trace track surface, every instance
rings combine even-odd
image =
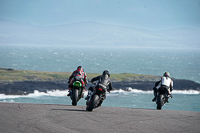
[[[46,104],[15,103],[6,103],[0,102],[0,132],[5,133],[65,133],[107,133],[105,132],[112,133],[158,133],[163,132],[172,133],[176,132],[187,133],[189,132],[194,133],[200,132],[200,112],[178,111],[162,110],[160,111],[156,110],[140,109],[128,108],[106,107],[100,107],[96,109],[92,112],[88,112],[85,110],[85,106],[58,105]]]

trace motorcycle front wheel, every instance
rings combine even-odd
[[[72,99],[72,105],[75,106],[77,105],[78,99],[78,90],[76,89],[73,90]]]
[[[92,111],[97,105],[98,99],[99,101],[99,96],[98,95],[94,95],[93,97],[89,102],[86,108],[87,111]]]

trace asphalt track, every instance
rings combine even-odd
[[[107,107],[100,107],[96,109],[91,112],[87,112],[84,106],[59,105],[45,104],[18,103],[6,103],[0,102],[0,132],[3,133],[107,133],[159,133],[163,132],[172,133],[189,133],[200,133],[200,112],[181,111],[165,110],[139,109],[129,108]]]

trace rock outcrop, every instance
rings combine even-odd
[[[40,92],[45,92],[53,90],[66,90],[68,89],[68,85],[67,80],[54,80],[52,81],[0,81],[0,94],[13,95],[26,95],[35,91],[33,90],[37,90]],[[145,90],[152,90],[152,89],[154,86],[155,82],[151,81],[123,81],[121,82],[117,81],[113,81],[112,84],[114,89],[121,89],[126,90],[127,87],[130,87],[134,89]],[[188,80],[174,79],[173,78],[174,84],[174,89],[179,90],[200,90],[200,84],[193,81]],[[93,84],[89,83],[88,84],[86,88],[87,89]]]

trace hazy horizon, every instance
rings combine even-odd
[[[19,22],[28,23],[35,25],[49,26],[54,25],[67,24],[85,21],[94,21],[100,23],[104,23],[114,25],[124,26],[128,26],[138,28],[156,30],[165,29],[169,29],[181,27],[185,27],[199,29],[200,27],[200,0],[185,1],[179,0],[174,1],[174,0],[163,1],[157,0],[143,0],[139,1],[135,0],[126,0],[122,2],[121,0],[83,0],[79,1],[63,0],[56,1],[52,0],[28,0],[30,1],[24,0],[17,1],[13,0],[0,0],[0,18],[7,20]]]
[[[68,45],[99,46],[104,46],[127,47],[125,46],[134,47],[159,47],[180,48],[184,47],[199,48],[199,44],[200,40],[199,36],[200,34],[200,30],[196,30],[191,28],[181,28],[164,30],[154,31],[150,30],[131,27],[113,25],[91,21],[88,21],[76,23],[61,25],[51,26],[45,27],[47,26],[40,26],[32,25],[27,23],[23,23],[11,21],[0,19],[0,29],[2,29],[2,33],[0,36],[1,40],[0,43],[1,45],[10,44],[20,45],[24,44],[29,45],[33,44],[34,45]]]
[[[126,0],[122,2],[121,0],[80,0],[76,1],[66,0],[61,0],[57,1],[51,0],[18,0],[20,1],[12,0],[0,0],[0,45],[11,44],[19,45],[23,44],[30,45],[72,45],[95,46],[113,46],[117,47],[119,46],[123,47],[127,46],[136,47],[154,47],[187,48],[199,48],[200,36],[200,0],[185,1],[179,0],[169,0],[165,1],[157,0],[143,0],[139,1],[135,0]]]

